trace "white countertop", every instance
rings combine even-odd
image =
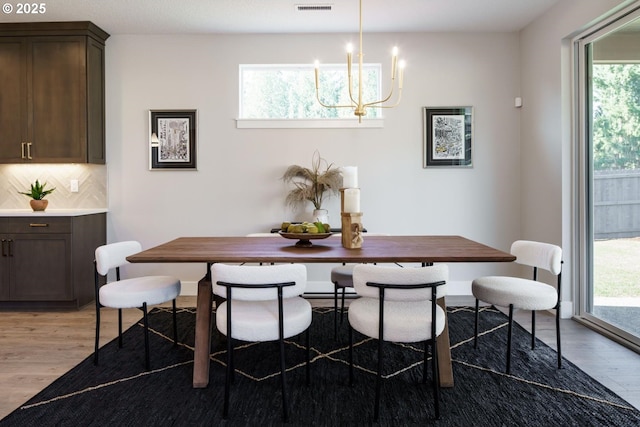
[[[48,209],[43,212],[41,211],[35,212],[30,209],[0,209],[0,217],[59,217],[63,216],[65,217],[89,215],[108,212],[108,209],[104,208],[96,208],[94,209]]]

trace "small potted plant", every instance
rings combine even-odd
[[[46,182],[41,185],[37,179],[31,186],[30,191],[26,192],[18,192],[33,198],[30,202],[33,211],[44,211],[48,204],[48,200],[44,199],[44,197],[53,192],[55,188],[44,190],[47,184]]]
[[[296,165],[289,166],[285,172],[282,178],[286,183],[291,183],[295,186],[288,194],[286,198],[286,204],[289,206],[297,206],[308,201],[312,203],[314,207],[314,221],[317,217],[321,222],[329,222],[318,217],[327,218],[327,211],[322,208],[323,199],[328,192],[328,195],[337,194],[342,184],[342,176],[339,168],[334,166],[321,157],[318,151],[315,151],[312,161],[312,167],[308,168]]]

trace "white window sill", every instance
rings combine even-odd
[[[384,119],[380,119],[363,119],[361,123],[356,119],[236,119],[236,128],[241,129],[272,128],[384,128]]]

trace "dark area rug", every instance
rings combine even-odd
[[[100,366],[94,367],[91,356],[1,421],[0,426],[264,426],[281,424],[281,399],[278,370],[278,348],[276,343],[239,343],[236,355],[236,380],[231,392],[230,416],[227,422],[221,418],[224,389],[225,345],[214,331],[211,359],[210,385],[204,389],[192,389],[192,382],[195,309],[182,309],[179,313],[180,346],[173,347],[170,311],[156,308],[150,315],[150,324],[154,331],[151,344],[152,370],[145,372],[142,327],[136,324],[125,333],[125,347],[119,350],[115,340],[101,349]],[[421,384],[422,345],[387,344],[379,425],[498,426],[640,426],[640,412],[566,360],[562,370],[556,369],[556,352],[538,340],[536,350],[530,350],[530,335],[517,325],[514,331],[512,375],[503,374],[506,343],[506,316],[489,307],[482,312],[479,349],[473,350],[473,309],[466,307],[448,308],[455,387],[442,389],[441,420],[434,420],[433,399],[430,384]],[[341,326],[338,340],[333,340],[333,310],[315,307],[311,328],[312,362],[312,385],[306,387],[304,371],[304,335],[287,342],[288,383],[290,396],[290,425],[342,426],[372,425],[376,343],[357,334],[354,353],[356,385],[348,386],[348,346],[347,319]]]

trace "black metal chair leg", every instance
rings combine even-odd
[[[381,373],[382,368],[383,348],[383,339],[378,339],[378,357],[376,383],[375,397],[374,416],[374,422],[378,422],[379,416],[379,412],[381,389],[381,380],[382,382]]]
[[[280,332],[280,339],[279,337],[278,342],[280,349],[280,377],[282,392],[282,419],[285,423],[289,422],[289,402],[287,399],[287,392],[286,367],[286,363],[284,355],[284,339],[283,328],[284,328],[282,316],[282,311],[280,308],[280,320],[279,324]],[[281,300],[277,301],[281,304]]]
[[[283,422],[287,423],[289,419],[288,410],[288,404],[286,384],[286,364],[285,357],[284,334],[284,311],[283,304],[282,287],[277,287],[278,303],[278,314],[279,320],[278,324],[279,330],[280,362],[281,376],[282,402],[283,418]]]
[[[143,305],[143,316],[144,324],[145,346],[145,367],[147,371],[150,370],[150,365],[149,342],[149,334],[148,317],[147,306],[146,301]]]
[[[341,324],[342,324],[344,320],[345,304],[345,294],[346,288],[344,287],[342,288],[341,303]]]
[[[434,338],[431,345],[432,352],[433,388],[434,395],[435,417],[436,419],[440,419],[440,387],[439,370],[439,366],[437,350],[437,338]]]
[[[232,355],[231,359],[229,363],[230,371],[230,383],[233,384],[235,383],[235,359],[233,356],[234,353],[233,338],[229,338],[227,339],[231,341],[232,347],[231,353]]]
[[[378,422],[379,416],[379,404],[381,392],[381,375],[383,360],[384,327],[384,288],[379,288],[379,296],[378,329],[378,355],[376,385],[376,391],[374,411],[374,422]]]
[[[337,303],[338,297],[338,286],[337,282],[334,282],[334,340],[338,339],[337,338],[338,324],[338,320],[337,315],[338,317],[337,307],[338,307]]]
[[[122,309],[118,309],[118,331],[119,329],[118,342],[119,348],[122,348],[123,346],[122,333]]]
[[[95,259],[94,261],[94,276],[95,296],[96,318],[95,335],[94,358],[94,365],[98,365],[99,361],[99,343],[100,321],[100,311],[101,305],[99,301],[99,286],[100,276],[97,270]]]
[[[535,331],[536,317],[535,310],[532,310],[531,327],[531,348],[534,349],[535,349]]]
[[[234,372],[233,361],[233,343],[231,323],[231,289],[227,287],[227,322],[226,326],[227,350],[227,364],[225,382],[225,393],[223,409],[223,419],[228,419],[229,406],[230,388]]]
[[[560,305],[559,303],[556,309],[556,329],[557,349],[558,365],[558,369],[562,368],[561,342],[560,320]]]
[[[227,336],[227,363],[225,379],[225,392],[223,410],[223,419],[227,420],[229,409],[229,400],[231,380],[232,373],[233,359],[233,352],[232,339]]]
[[[310,385],[310,333],[309,328],[307,328],[306,333],[306,380],[307,386]]]
[[[177,320],[176,307],[176,299],[174,299],[172,303],[173,309],[173,324],[174,342],[174,346],[176,346],[178,342]]]
[[[428,341],[424,341],[424,350],[423,371],[423,378],[422,383],[426,385],[427,380],[428,372],[427,373],[428,359]]]
[[[508,335],[507,345],[506,372],[508,374],[510,374],[511,350],[512,342],[512,332],[513,316],[513,312],[514,308],[512,303],[509,307]]]
[[[353,386],[354,381],[353,362],[353,329],[350,325],[349,328],[349,386]]]
[[[475,316],[474,337],[474,349],[477,349],[478,330],[479,326],[479,301],[476,297],[475,306]]]
[[[284,340],[281,336],[279,340],[280,354],[281,382],[282,397],[283,405],[283,422],[286,423],[288,422],[288,405],[286,385],[286,380],[285,373],[286,371],[285,356]]]
[[[95,338],[94,361],[94,365],[98,365],[99,361],[99,345],[100,323],[100,310],[99,303],[96,299],[96,321]]]

